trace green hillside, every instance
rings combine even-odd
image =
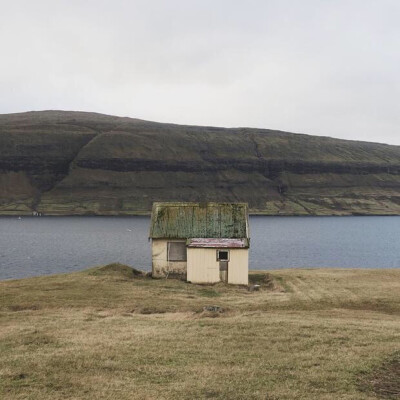
[[[141,214],[150,212],[152,201],[231,201],[248,202],[252,213],[288,215],[400,214],[400,146],[342,140],[262,129],[237,128],[232,129],[165,124],[84,112],[45,111],[0,115],[0,214],[30,214],[34,211],[51,214]]]

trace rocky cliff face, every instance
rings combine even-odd
[[[244,128],[230,129],[163,124],[91,113],[52,111],[0,115],[0,214],[29,214],[36,211],[46,214],[138,214],[150,212],[152,201],[247,201],[253,213],[288,215],[400,214],[400,146],[342,140],[276,131]]]

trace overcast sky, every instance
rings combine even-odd
[[[0,113],[53,109],[92,111],[164,122],[232,127],[245,126],[276,129],[343,138],[383,142],[400,145],[400,0],[127,0],[34,0],[0,0]]]

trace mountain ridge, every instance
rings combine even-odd
[[[229,126],[231,127],[208,125],[193,125],[182,123],[165,122],[155,121],[127,116],[107,114],[96,112],[77,110],[73,111],[67,110],[45,109],[47,110],[35,110],[0,114],[0,118],[4,116],[12,117],[13,116],[21,116],[25,114],[47,114],[45,113],[53,114],[78,114],[113,118],[114,119],[123,119],[145,123],[163,125],[167,125],[179,127],[191,127],[208,128],[218,130],[225,130],[229,131],[234,130],[254,130],[279,133],[292,135],[309,136],[317,138],[324,138],[348,142],[383,145],[394,147],[400,147],[400,145],[392,144],[384,142],[370,141],[354,139],[346,139],[338,138],[334,136],[326,135],[313,134],[301,132],[294,132],[278,129],[260,128],[249,126]]]
[[[248,201],[252,213],[272,215],[400,215],[400,146],[327,137],[256,128],[228,128],[171,124],[86,112],[48,110],[0,115],[0,214],[29,214],[33,212],[56,215],[94,214],[109,215],[147,214],[153,201]]]

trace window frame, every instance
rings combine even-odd
[[[187,262],[187,251],[186,242],[182,241],[167,241],[167,261],[170,262]],[[171,244],[178,244],[184,246],[185,250],[184,257],[184,259],[171,259],[170,256],[170,248]]]
[[[230,253],[229,249],[217,249],[216,254],[216,260],[219,261],[224,261],[229,262],[230,260]],[[220,252],[228,253],[227,254],[227,258],[225,259],[221,259],[220,256]]]

